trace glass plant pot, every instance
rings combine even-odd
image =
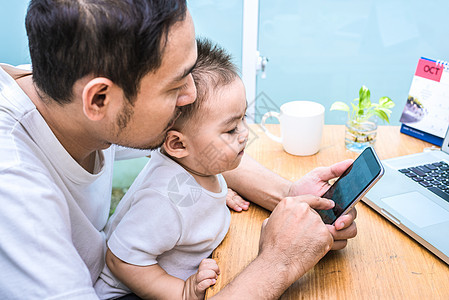
[[[350,120],[346,122],[345,127],[345,147],[349,150],[360,153],[368,146],[374,146],[376,140],[377,134],[377,121],[369,119],[361,122],[354,120]]]

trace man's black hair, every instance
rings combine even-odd
[[[165,45],[163,41],[172,25],[186,17],[186,0],[31,0],[26,14],[26,26],[33,72],[33,79],[39,90],[62,105],[71,101],[74,82],[87,75],[106,77],[122,88],[126,97],[132,102],[137,94],[141,80],[148,72],[156,70],[160,66]]]

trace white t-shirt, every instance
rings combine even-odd
[[[94,174],[89,173],[76,162],[58,141],[34,105],[11,76],[25,72],[7,65],[0,64],[0,270],[0,299],[98,299],[93,286],[104,265],[104,256],[106,247],[103,229],[107,221],[110,204],[113,162],[115,155],[115,146],[97,153]]]
[[[207,258],[222,241],[228,230],[230,222],[230,212],[226,205],[227,185],[222,175],[217,175],[221,189],[221,193],[214,193],[202,188],[187,171],[175,162],[158,151],[154,151],[151,155],[151,161],[144,168],[119,204],[114,214],[109,220],[105,230],[108,240],[108,247],[120,259],[130,264],[144,266],[159,264],[168,274],[185,280],[196,272],[202,259]],[[106,265],[95,287],[101,299],[113,298],[129,293],[129,289],[115,278]]]

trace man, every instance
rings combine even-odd
[[[104,0],[31,0],[27,13],[26,24],[33,69],[32,73],[2,65],[0,69],[0,204],[0,263],[3,275],[0,280],[1,298],[40,299],[97,299],[92,286],[104,265],[105,240],[102,230],[106,223],[109,208],[113,159],[134,156],[138,151],[119,150],[114,144],[139,149],[151,149],[159,146],[179,113],[178,108],[194,101],[196,92],[191,74],[196,58],[194,26],[184,1]],[[339,218],[336,226],[325,226],[312,208],[330,208],[329,201],[315,196],[299,196],[307,194],[322,195],[328,186],[327,180],[340,175],[350,162],[344,162],[311,172],[298,182],[292,183],[268,171],[245,155],[240,167],[226,175],[229,186],[248,199],[274,211],[262,230],[259,256],[216,298],[278,298],[285,289],[306,272],[331,249],[344,248],[347,239],[356,235],[355,212]]]

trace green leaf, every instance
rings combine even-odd
[[[373,111],[375,115],[376,115],[381,119],[384,121],[388,122],[389,124],[389,118],[388,116],[384,111],[380,110],[377,110]]]
[[[359,98],[362,100],[366,98],[369,98],[370,96],[370,90],[364,85],[363,84],[359,91]]]
[[[384,121],[389,122],[389,118],[392,112],[391,110],[396,104],[388,97],[381,97],[377,103],[372,103],[370,99],[370,90],[363,84],[359,91],[359,98],[354,99],[351,103],[351,109],[345,102],[337,101],[333,103],[330,110],[337,110],[344,111],[348,112],[348,116],[350,120],[354,120],[361,121],[366,120],[373,116],[376,116]]]
[[[349,106],[345,103],[340,101],[335,101],[331,106],[330,111],[337,110],[342,111],[349,112],[350,110]]]
[[[395,106],[395,103],[388,97],[381,97],[379,100],[379,105],[384,108],[391,108]]]
[[[359,98],[362,99],[368,97],[370,97],[370,92],[368,88],[364,85],[363,84],[359,91]]]
[[[367,87],[363,85],[360,89],[359,92],[359,108],[361,109],[365,109],[371,107],[370,95],[370,91]]]
[[[360,107],[357,113],[360,117],[361,116],[365,114],[365,111],[362,109]]]
[[[389,116],[391,115],[392,111],[390,109],[381,107],[379,107],[375,110],[379,110],[384,112]]]

